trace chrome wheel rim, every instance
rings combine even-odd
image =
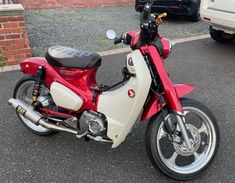
[[[171,142],[172,147],[174,147],[170,149],[174,152],[169,156],[167,158],[162,151],[160,140],[167,137],[167,133],[164,131],[164,127],[163,122],[161,124],[157,134],[157,150],[162,161],[168,168],[175,172],[182,174],[190,174],[198,171],[205,167],[212,157],[214,153],[216,145],[216,134],[214,126],[212,121],[206,113],[205,113],[201,110],[195,107],[191,107],[187,106],[188,107],[183,107],[186,116],[191,113],[191,114],[195,114],[201,121],[201,126],[197,128],[198,132],[201,136],[203,135],[206,139],[206,141],[200,139],[200,143],[203,147],[203,151],[199,153],[197,148],[195,148],[195,151],[191,151],[191,152],[190,156],[185,155],[182,153],[181,155],[178,150],[177,152],[176,150],[173,143]],[[188,161],[189,157],[192,159],[192,162],[189,162],[189,164],[182,165],[179,165],[178,159],[182,159],[182,162],[184,157]],[[194,140],[192,136],[191,137],[190,141]],[[195,126],[192,128],[195,129]]]
[[[26,103],[30,105],[32,104],[32,93],[34,82],[35,81],[27,81],[20,85],[20,87],[19,87],[16,95],[16,99],[18,99],[25,102]],[[39,125],[38,126],[32,123],[32,122],[21,115],[19,113],[19,116],[24,123],[26,125],[33,130],[40,133],[45,133],[50,131],[50,130]],[[43,84],[41,91],[41,92],[48,93],[49,93],[49,91]]]

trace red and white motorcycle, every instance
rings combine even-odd
[[[147,153],[152,164],[174,179],[185,180],[192,179],[204,171],[212,161],[218,148],[219,134],[215,117],[209,109],[202,104],[193,100],[181,97],[195,90],[193,86],[186,84],[173,84],[164,66],[163,59],[167,58],[171,50],[172,43],[158,34],[158,28],[166,14],[155,15],[151,14],[151,3],[147,3],[141,17],[140,32],[127,32],[117,39],[114,31],[107,31],[108,38],[115,38],[114,44],[123,43],[130,46],[133,50],[126,56],[126,67],[122,68],[123,80],[112,86],[98,85],[95,78],[97,69],[101,64],[101,57],[97,54],[61,46],[50,47],[45,58],[32,58],[22,61],[20,65],[25,75],[16,84],[13,98],[9,99],[9,104],[13,106],[21,121],[29,130],[38,135],[49,135],[59,131],[63,131],[75,134],[77,138],[92,139],[96,141],[112,143],[112,148],[118,147],[125,139],[136,122],[149,120],[145,138]]]

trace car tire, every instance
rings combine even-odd
[[[212,26],[210,26],[209,31],[211,38],[216,41],[220,43],[228,43],[232,42],[235,38],[235,35],[234,34],[230,34],[226,33],[223,31],[214,29]]]
[[[201,20],[200,11],[200,4],[199,2],[196,6],[195,11],[191,14],[193,15],[188,16],[188,19],[193,22],[197,22]]]

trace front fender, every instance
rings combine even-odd
[[[161,110],[161,107],[156,97],[153,97],[148,103],[145,108],[145,109],[142,114],[141,119],[143,121],[148,119]],[[177,93],[179,98],[184,96],[192,92],[196,88],[192,85],[186,84],[175,84],[174,87]],[[164,106],[167,104],[165,103],[162,105]]]

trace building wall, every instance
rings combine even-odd
[[[119,6],[129,6],[134,5],[134,0],[13,0],[14,3],[18,3],[23,5],[25,9],[39,9],[58,8],[67,8],[86,7],[100,7]]]
[[[27,58],[31,57],[31,51],[27,35],[25,28],[25,22],[23,13],[24,11],[23,7],[20,5],[0,5],[0,66],[12,65],[19,64],[20,61]]]

